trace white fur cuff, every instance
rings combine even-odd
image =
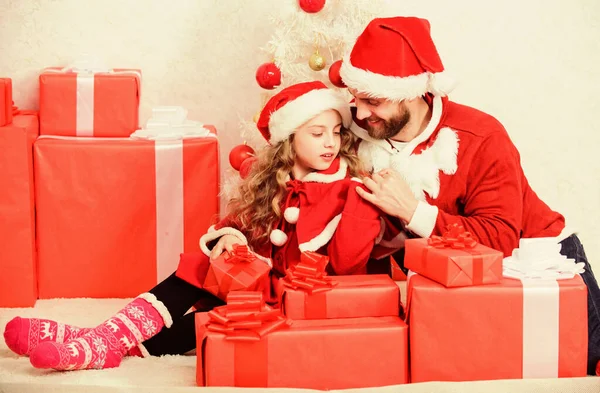
[[[430,237],[436,222],[438,214],[438,208],[425,202],[419,201],[418,205],[410,222],[408,223],[407,228],[408,229],[421,237],[426,238]]]
[[[224,235],[232,235],[238,238],[245,245],[249,244],[247,240],[243,233],[236,229],[232,227],[224,227],[217,230],[213,230],[208,232],[201,237],[199,242],[201,249],[205,255],[210,257],[211,250],[208,248],[207,243],[219,238]]]
[[[159,313],[163,320],[165,327],[170,328],[173,322],[169,311],[166,306],[161,302],[163,301],[158,300],[154,294],[148,292],[146,293],[142,293],[137,297],[143,299],[146,301]]]

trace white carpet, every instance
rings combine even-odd
[[[104,370],[92,370],[68,372],[57,372],[45,370],[37,370],[30,366],[28,358],[17,356],[8,349],[3,340],[0,340],[0,393],[59,392],[69,393],[76,392],[174,392],[186,392],[199,389],[195,385],[195,356],[167,356],[159,358],[125,358],[119,368]],[[426,383],[368,389],[358,389],[361,393],[372,392],[382,393],[395,392],[419,393],[430,392],[462,392],[466,393],[495,392],[523,392],[556,393],[561,392],[600,393],[600,378],[587,378],[544,380],[512,380],[459,383]],[[103,321],[128,302],[128,299],[56,299],[54,300],[39,300],[34,308],[24,309],[0,309],[0,331],[4,331],[5,323],[15,316],[49,318],[81,326],[93,326]],[[231,391],[242,392],[264,391],[265,389],[206,388],[202,391],[227,392]],[[288,392],[307,391],[299,389],[270,389]]]

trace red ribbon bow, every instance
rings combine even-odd
[[[247,245],[240,245],[238,244],[233,246],[233,251],[226,256],[225,260],[230,263],[251,262],[255,257],[253,253],[249,249]]]
[[[329,261],[329,258],[314,252],[302,252],[300,263],[286,270],[286,276],[282,279],[284,286],[296,289],[304,290],[311,294],[331,290],[337,283],[332,281],[331,277],[328,277],[325,269]]]
[[[433,236],[428,239],[428,245],[438,248],[451,248],[456,249],[473,248],[477,245],[477,241],[473,238],[471,233],[465,230],[464,227],[456,223],[447,226],[447,231],[441,236]]]
[[[245,341],[257,341],[267,334],[290,324],[290,321],[282,315],[280,309],[274,309],[265,304],[263,297],[261,292],[245,291],[236,291],[228,294],[227,299],[227,305],[214,308],[214,309],[207,313],[210,319],[206,327],[210,331],[221,333],[226,335],[226,340]]]

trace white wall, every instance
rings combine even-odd
[[[410,1],[390,0],[401,14],[423,16],[431,21],[433,35],[445,65],[461,82],[451,97],[456,101],[473,106],[492,114],[503,122],[522,155],[523,165],[533,187],[549,205],[565,214],[569,224],[577,227],[593,266],[600,271],[600,175],[600,164],[595,150],[600,143],[600,129],[595,116],[600,109],[596,91],[600,86],[600,3],[595,0],[508,0],[501,2],[466,0],[446,0]],[[267,59],[259,48],[265,45],[271,34],[268,13],[284,0],[147,0],[143,1],[127,0],[0,0],[0,75],[13,77],[16,104],[24,108],[37,108],[37,73],[45,66],[63,65],[91,53],[112,66],[141,68],[143,73],[141,120],[145,122],[152,106],[171,104],[187,106],[191,118],[216,125],[220,133],[222,170],[227,169],[227,152],[239,141],[238,118],[250,119],[260,107],[260,89],[253,80],[256,67]]]

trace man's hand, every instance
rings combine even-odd
[[[370,178],[364,178],[362,183],[372,192],[370,193],[357,186],[357,193],[363,198],[378,207],[384,212],[389,215],[397,217],[406,223],[410,222],[419,202],[413,194],[405,180],[396,172],[390,169],[385,169],[375,174]]]
[[[229,252],[233,252],[233,246],[237,244],[243,245],[242,240],[235,236],[226,234],[220,237],[219,241],[217,243],[214,247],[211,252],[210,259],[215,259],[219,257],[225,250]]]

